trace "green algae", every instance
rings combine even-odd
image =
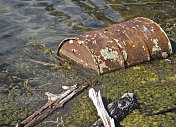
[[[176,123],[175,113],[171,112],[166,114],[161,115],[149,116],[161,110],[169,108],[175,106],[176,98],[175,99],[176,93],[176,80],[175,75],[176,73],[175,64],[171,64],[164,60],[158,60],[139,65],[134,67],[128,68],[125,70],[122,69],[112,73],[101,76],[100,80],[102,88],[98,86],[94,86],[94,88],[102,89],[101,90],[102,95],[105,105],[120,98],[124,93],[129,92],[133,92],[137,96],[137,100],[140,105],[140,109],[135,110],[122,121],[120,121],[120,124],[126,127],[136,126],[136,127],[140,126],[149,127],[149,126],[156,127],[174,127]],[[74,105],[71,113],[64,115],[64,126],[75,126],[79,127],[83,126],[87,127],[94,123],[98,118],[96,110],[93,104],[88,97],[88,92],[86,91],[80,95],[75,101],[73,100]],[[168,58],[176,60],[175,56]]]
[[[115,72],[106,74],[98,77],[98,81],[100,85],[92,86],[96,89],[101,91],[105,105],[120,98],[124,93],[128,92],[132,92],[136,95],[141,108],[135,110],[122,121],[120,123],[121,125],[126,126],[153,126],[170,127],[174,126],[175,122],[175,113],[168,113],[163,115],[151,116],[150,115],[164,109],[167,109],[174,106],[176,101],[175,99],[176,93],[176,81],[175,76],[176,72],[175,65],[176,57],[173,56],[168,58],[173,60],[173,63],[163,60],[158,60],[145,63],[125,69],[120,69]],[[28,107],[18,106],[18,97],[25,94],[34,94],[35,92],[42,91],[40,92],[49,91],[55,89],[60,89],[57,85],[52,84],[52,89],[49,84],[47,85],[46,83],[58,83],[58,77],[61,83],[73,85],[73,83],[84,83],[85,81],[78,76],[75,76],[75,72],[72,72],[66,69],[62,69],[57,72],[59,68],[47,68],[42,65],[30,62],[27,65],[23,64],[23,59],[19,59],[17,66],[21,68],[21,70],[16,72],[7,70],[2,70],[1,76],[4,81],[4,86],[0,86],[0,90],[5,92],[0,94],[0,100],[3,101],[0,105],[0,109],[1,115],[0,125],[15,125],[17,121],[20,121],[26,118],[30,115],[37,109],[32,106]],[[80,127],[85,126],[89,126],[97,120],[98,118],[96,110],[92,102],[88,97],[88,91],[86,90],[68,104],[72,105],[70,112],[63,115],[64,126],[75,126]],[[24,85],[24,81],[25,81],[30,77],[23,75],[21,75],[23,72],[32,74],[33,81],[28,86],[34,90],[27,89]],[[41,126],[49,119],[53,119],[52,115],[38,125]],[[55,123],[51,126],[57,126],[58,123]],[[58,115],[58,111],[55,114],[56,118]],[[4,95],[8,92],[8,96]]]
[[[9,70],[4,70],[0,73],[0,77],[1,76],[5,74],[6,75],[6,79],[1,79],[1,83],[4,85],[0,87],[0,126],[5,126],[14,125],[16,124],[18,120],[26,118],[30,113],[31,115],[31,108],[18,106],[17,100],[19,99],[17,98],[23,94],[27,93],[24,88],[22,83],[20,82],[23,82],[25,77],[21,75],[17,72],[9,72]]]
[[[54,11],[50,12],[50,15],[53,16],[57,17],[57,18],[59,22],[63,22],[69,20],[71,17],[70,16],[58,11]]]
[[[28,54],[32,55],[27,58],[18,56],[20,57],[16,60],[15,64],[0,64],[0,84],[1,82],[0,91],[0,126],[10,126],[14,125],[18,122],[20,122],[29,116],[42,106],[46,102],[47,98],[44,94],[47,91],[55,91],[56,93],[60,93],[62,84],[63,85],[72,85],[74,84],[82,81],[82,79],[78,78],[74,73],[69,71],[72,68],[69,68],[69,60],[64,63],[63,63],[62,67],[58,68],[59,67],[51,67],[28,61],[30,60],[27,59],[32,57],[33,56],[38,56],[38,58],[41,58],[47,60],[52,63],[57,62],[49,57],[53,52],[51,49],[47,48],[44,44],[32,43],[32,46],[27,47],[25,48],[29,48],[30,53]],[[49,52],[45,53],[45,51],[46,50]],[[27,84],[24,82],[29,81]]]
[[[45,65],[50,65],[56,67],[60,67],[64,69],[71,69],[70,63],[71,65],[71,60],[61,55],[63,60],[64,61],[59,60],[59,62],[58,60],[56,64],[52,64],[40,61],[30,60],[31,61]],[[40,49],[44,52],[42,53],[49,55],[50,58],[52,56],[50,55],[55,55],[55,52],[49,48],[43,43],[40,44],[35,42],[31,44],[33,45],[32,46]],[[57,58],[52,57],[55,59]]]
[[[99,10],[98,6],[89,0],[87,5],[86,3],[80,1],[74,0],[73,0],[75,3],[85,10],[89,12],[87,12],[91,17],[96,18],[101,21],[105,23],[107,26],[111,25],[115,23],[114,21],[106,17],[103,13],[99,12]]]
[[[44,54],[49,54],[50,55],[54,53],[54,51],[53,51],[49,48],[43,43],[39,44],[40,43],[33,42],[32,45],[34,47],[41,48],[39,49],[43,50]]]

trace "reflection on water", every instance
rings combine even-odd
[[[159,0],[153,0],[149,2],[142,0],[139,1],[135,0],[131,1],[127,0],[58,0],[1,0],[0,3],[0,100],[1,98],[0,107],[0,126],[13,124],[17,121],[23,119],[29,115],[30,111],[23,112],[24,109],[28,110],[27,105],[31,108],[36,105],[35,109],[41,106],[46,100],[45,96],[41,93],[37,92],[33,95],[26,93],[23,83],[27,78],[38,78],[35,84],[45,84],[48,82],[55,83],[55,87],[57,87],[58,91],[48,86],[43,85],[41,87],[43,91],[52,90],[49,92],[58,92],[61,85],[65,84],[69,84],[75,79],[68,79],[62,70],[54,69],[40,65],[37,65],[26,60],[27,59],[35,59],[43,61],[52,62],[48,57],[43,54],[38,50],[30,47],[30,41],[40,43],[42,42],[55,51],[60,41],[67,37],[74,36],[90,30],[96,29],[111,25],[115,23],[119,23],[129,19],[142,16],[149,18],[157,22],[167,33],[170,39],[176,42],[176,1],[174,0],[163,1]],[[16,100],[19,100],[19,95],[23,96],[26,100],[21,107]],[[36,102],[32,105],[30,105],[30,98],[33,98]],[[33,96],[39,94],[41,102]],[[15,104],[15,107],[11,106]],[[24,117],[23,114],[27,114]],[[13,113],[15,111],[18,113]]]

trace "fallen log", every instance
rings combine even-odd
[[[107,112],[109,113],[110,117],[114,119],[116,127],[118,125],[120,121],[121,121],[131,112],[135,109],[139,107],[138,106],[136,98],[135,98],[133,93],[125,93],[120,99],[114,102],[110,103],[107,107]],[[103,127],[103,122],[101,118],[99,119],[91,126],[89,127]]]
[[[37,111],[27,118],[20,123],[16,124],[16,127],[31,127],[37,124],[47,117],[50,114],[54,111],[59,108],[62,108],[63,105],[74,96],[83,90],[87,87],[88,87],[88,84],[80,85],[77,84],[70,87],[66,86],[64,86],[62,87],[63,91],[60,94],[56,95],[52,94],[48,92],[44,93],[48,96],[48,102],[42,107]]]

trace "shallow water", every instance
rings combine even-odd
[[[113,24],[118,23],[137,17],[144,17],[149,18],[160,24],[173,42],[176,43],[176,1],[174,0],[167,1],[155,0],[150,1],[142,0],[139,1],[135,0],[131,1],[125,0],[122,1],[118,0],[63,0],[0,0],[0,126],[4,126],[13,125],[17,122],[25,118],[30,114],[43,105],[47,100],[46,96],[44,96],[44,92],[48,91],[53,93],[57,93],[61,91],[60,87],[63,85],[71,85],[80,80],[73,74],[68,72],[63,69],[46,66],[28,61],[31,59],[48,62],[55,63],[49,56],[44,54],[41,50],[31,46],[34,43],[43,43],[52,50],[56,52],[59,44],[62,40],[68,37],[75,36],[87,31],[105,27]],[[32,82],[29,87],[24,86],[24,82],[29,78],[33,78]]]

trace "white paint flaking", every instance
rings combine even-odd
[[[154,27],[151,27],[151,31],[154,32]]]
[[[149,30],[145,27],[147,26],[143,25],[143,30],[144,32],[148,32]]]
[[[96,62],[96,60],[97,59],[93,58],[93,61]]]
[[[69,43],[72,44],[73,44],[73,40],[69,40]]]
[[[117,44],[119,40],[114,38],[113,37],[113,41],[114,39]]]
[[[148,37],[146,33],[144,33],[144,37],[148,40]]]
[[[126,47],[126,42],[124,40],[123,42]]]
[[[72,52],[75,53],[78,51],[76,49],[72,49]]]
[[[103,73],[104,72],[103,69],[108,69],[108,67],[104,61],[103,63],[102,63],[99,65],[100,69],[100,73]]]
[[[166,37],[168,41],[168,43],[169,53],[172,54],[172,47],[169,39],[167,35],[161,27],[157,24],[155,25],[159,26],[160,30],[163,32]]]
[[[170,41],[168,41],[169,53],[172,54],[172,47]]]
[[[138,31],[136,27],[132,26],[132,28],[136,30],[137,31]]]
[[[113,51],[111,48],[107,48],[107,46],[105,49],[101,49],[100,54],[101,52],[101,55],[104,59],[105,60],[109,59],[110,60],[114,62],[114,63],[118,63],[117,62],[122,66],[124,61],[123,57],[120,55],[119,54],[117,51]]]
[[[138,22],[142,22],[143,21],[137,20]]]
[[[95,56],[96,59],[98,63],[102,63],[103,61],[99,58],[102,56]]]
[[[152,51],[154,52],[162,50],[161,49],[159,45],[158,47],[158,39],[156,38],[157,39],[153,39],[153,44],[154,42],[155,46],[153,46]],[[152,40],[152,39],[151,38],[151,40]]]
[[[162,57],[164,58],[168,57],[168,53],[166,52],[162,52]]]
[[[128,57],[127,58],[127,53],[124,49],[123,51],[121,51],[123,57],[125,61],[126,61]]]
[[[80,45],[85,43],[83,42],[85,41],[80,40],[78,40],[78,42]]]
[[[95,33],[93,37],[96,37],[98,35],[96,34]]]
[[[101,55],[105,60],[110,59],[117,59],[119,57],[119,53],[116,51],[112,51],[112,49],[106,47],[105,49],[101,49],[100,51]],[[109,50],[110,50],[110,51],[109,52]]]
[[[144,45],[143,47],[142,45],[142,47],[144,50],[145,51],[146,50]]]
[[[123,48],[120,43],[117,43],[117,45],[121,48]]]
[[[96,44],[96,40],[91,41],[95,44]]]

